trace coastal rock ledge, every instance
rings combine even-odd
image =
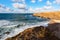
[[[27,29],[15,36],[10,38],[5,39],[8,40],[60,40],[60,34],[57,32],[60,32],[59,27],[60,27],[60,23],[56,23],[52,24],[48,24],[48,26],[46,27],[42,26],[32,27],[34,28],[29,28]]]

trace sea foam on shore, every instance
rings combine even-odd
[[[17,24],[16,22],[10,22],[11,21],[3,20],[1,21],[2,24],[0,24],[1,25],[0,27],[3,26],[2,28],[3,30],[0,30],[1,31],[1,34],[2,36],[0,40],[5,40],[6,38],[8,38],[8,37],[12,37],[20,33],[20,32],[24,31],[25,29],[27,29],[27,28],[32,28],[32,27],[40,26],[40,25],[47,26],[47,25],[49,22],[48,21],[38,22],[37,23],[23,23],[22,21],[21,23],[20,22]],[[17,25],[19,25],[19,24],[25,24],[25,25],[21,25],[21,26],[16,28]],[[4,32],[11,32],[9,34],[4,34]],[[3,25],[5,25],[4,27]],[[2,23],[2,22],[4,22]],[[4,24],[3,24],[4,23]],[[5,23],[6,23],[6,24]],[[5,30],[4,30],[5,29]]]

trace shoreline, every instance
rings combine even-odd
[[[5,40],[7,38],[15,36],[22,32],[26,29],[31,28],[42,25],[44,24],[44,26],[47,26],[48,22],[49,21],[45,21],[41,22],[36,23],[38,24],[30,25],[24,26],[23,28],[19,28],[18,31],[15,32],[17,33],[16,35],[14,31],[14,34],[10,33],[11,34],[6,33],[9,35],[4,36],[3,39],[0,40]],[[23,30],[20,30],[21,29]]]
[[[22,37],[22,35],[25,35],[23,36],[24,38],[20,38],[26,40],[27,38],[26,37],[28,35],[28,33],[32,33],[32,32],[34,33],[32,30],[35,28],[35,30],[34,31],[39,30],[37,32],[39,31],[40,34],[38,35],[38,33],[35,34],[38,35],[39,38],[36,39],[39,39],[40,38],[40,39],[43,39],[44,40],[44,32],[48,31],[48,34],[50,31],[51,33],[49,34],[50,36],[47,36],[47,38],[51,36],[51,40],[55,40],[55,39],[52,38],[52,36],[56,37],[56,40],[58,39],[58,40],[60,40],[60,36],[58,36],[59,33],[58,33],[58,31],[60,32],[58,29],[58,28],[60,28],[59,26],[60,26],[60,23],[52,23],[52,24],[48,24],[48,26],[47,27],[44,27],[44,26],[36,26],[36,27],[28,28],[26,29],[22,32],[13,37],[8,38],[6,40],[18,40],[19,39],[20,40],[19,38],[19,36]],[[43,34],[40,33],[40,29],[38,29],[42,27],[42,30],[46,30],[46,31],[42,31]],[[31,37],[32,35],[30,34],[29,35],[31,35],[31,36],[28,36],[28,38],[32,40],[31,38],[29,38],[29,37]],[[50,40],[49,38],[48,40]],[[37,36],[34,36],[37,37]],[[48,28],[46,29],[46,28]],[[49,29],[47,30],[47,29]],[[52,33],[54,33],[52,34]],[[52,36],[51,35],[52,34]],[[53,35],[53,34],[55,34]],[[39,36],[39,35],[41,35]],[[49,30],[49,31],[48,30]],[[56,32],[57,32],[57,33]],[[33,34],[34,35],[34,34]]]

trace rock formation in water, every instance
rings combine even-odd
[[[8,40],[60,40],[59,36],[57,35],[60,35],[60,34],[56,33],[57,32],[60,30],[58,29],[60,26],[60,24],[59,23],[55,23],[53,24],[48,24],[48,27],[40,26],[35,27],[31,28],[29,28],[27,29],[15,36],[10,38],[5,39]]]

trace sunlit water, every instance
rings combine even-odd
[[[46,25],[50,22],[47,21],[47,19],[36,17],[33,16],[31,12],[31,14],[29,13],[25,13],[27,14],[0,14],[0,40],[4,40],[9,37],[12,37],[25,30],[25,29],[34,27],[42,25],[43,26],[48,26]],[[7,32],[11,32],[8,34],[4,34]],[[19,26],[18,27],[18,25],[19,25]]]

